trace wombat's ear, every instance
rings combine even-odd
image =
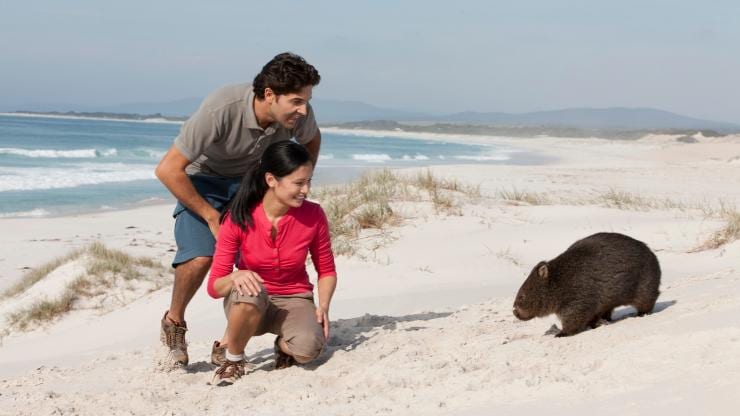
[[[547,279],[549,275],[549,271],[547,265],[547,263],[543,262],[538,268],[537,273],[538,271],[538,276],[543,279]]]

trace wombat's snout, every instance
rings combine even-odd
[[[532,317],[523,312],[520,308],[515,305],[513,309],[513,313],[514,315],[517,319],[525,321],[531,319]]]

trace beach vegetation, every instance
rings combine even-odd
[[[511,252],[511,247],[506,247],[508,248],[500,250],[494,254],[499,259],[504,260],[516,266],[521,266],[522,264],[520,260]]]
[[[22,293],[36,283],[42,280],[59,267],[71,261],[83,261],[85,271],[68,283],[57,297],[40,299],[7,315],[6,319],[9,326],[22,330],[51,321],[75,309],[103,309],[122,306],[140,296],[163,287],[169,280],[166,276],[166,268],[152,258],[131,256],[120,250],[110,249],[101,243],[96,242],[52,261],[34,270],[29,280],[34,279],[34,283],[24,282],[25,289],[12,288],[16,294]],[[116,295],[108,296],[112,290],[116,291]]]
[[[740,239],[740,211],[728,206],[724,205],[723,206],[720,211],[720,215],[724,222],[724,225],[719,229],[712,233],[696,250],[708,250],[715,249]]]
[[[691,144],[700,142],[695,137],[688,135],[682,135],[684,136],[680,136],[675,139],[677,142]]]
[[[87,247],[87,252],[91,258],[87,268],[87,274],[94,276],[115,276],[119,275],[125,280],[140,279],[143,275],[142,268],[149,269],[158,269],[162,268],[161,264],[153,259],[145,257],[134,257],[122,251],[108,248],[101,243],[96,242]]]
[[[479,198],[481,195],[480,185],[473,185],[465,184],[456,179],[440,178],[436,177],[430,169],[419,172],[410,178],[406,177],[406,181],[419,188],[426,190],[431,194],[440,192],[440,190],[444,190],[461,193],[470,198]]]
[[[480,197],[480,187],[463,184],[458,181],[438,178],[429,170],[407,175],[385,169],[365,173],[357,180],[348,184],[321,188],[314,190],[312,197],[321,202],[328,219],[334,255],[355,255],[364,230],[383,230],[388,227],[401,224],[402,218],[393,208],[394,204],[405,202],[429,202],[437,213],[445,215],[454,214],[459,215],[460,211],[459,205],[461,199],[472,201]],[[382,241],[390,241],[387,237]]]
[[[609,207],[620,209],[628,209],[632,208],[645,209],[652,208],[654,204],[648,199],[634,193],[620,190],[614,188],[610,188],[599,196],[600,201]]]
[[[546,194],[537,192],[520,190],[513,186],[511,189],[501,189],[496,192],[497,197],[511,203],[522,203],[530,205],[547,205],[550,201]]]
[[[45,299],[37,301],[27,308],[9,314],[7,319],[10,325],[16,327],[21,330],[26,330],[32,325],[51,321],[72,310],[74,303],[80,296],[70,291],[65,291],[60,298],[52,300]]]
[[[599,194],[594,202],[603,204],[608,207],[627,210],[636,210],[665,209],[667,210],[672,209],[683,211],[693,208],[684,203],[667,198],[648,198],[636,193],[615,189],[617,188],[610,188],[605,192]],[[702,208],[697,206],[696,208]]]
[[[56,269],[61,266],[80,257],[85,251],[85,249],[76,249],[64,255],[54,259],[38,267],[31,269],[23,275],[19,282],[7,289],[0,295],[0,299],[6,299],[22,293]]]

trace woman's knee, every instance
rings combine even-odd
[[[297,334],[290,339],[286,339],[286,343],[291,354],[296,361],[301,364],[305,364],[316,359],[321,353],[326,345],[326,341],[323,335],[312,331],[308,331]]]
[[[256,296],[252,296],[246,293],[240,294],[236,289],[232,289],[228,297],[224,300],[224,304],[227,309],[236,305],[252,305],[258,309],[261,314],[265,313],[269,305],[269,298],[265,290],[260,283],[260,291]]]

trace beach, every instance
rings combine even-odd
[[[337,256],[338,286],[331,309],[332,331],[328,347],[315,364],[273,371],[272,336],[251,339],[246,352],[255,369],[233,385],[225,388],[207,385],[214,370],[208,362],[212,342],[221,336],[225,323],[221,303],[209,298],[202,287],[187,310],[191,364],[186,370],[162,371],[158,321],[169,303],[171,286],[137,295],[114,310],[84,309],[26,331],[9,328],[0,342],[0,414],[219,414],[245,411],[262,415],[431,414],[560,414],[653,415],[734,414],[740,403],[735,391],[740,383],[740,241],[719,239],[740,203],[740,136],[695,137],[696,143],[680,143],[674,135],[653,135],[634,141],[540,137],[531,139],[429,134],[420,138],[510,148],[543,156],[542,164],[445,164],[422,168],[393,168],[401,176],[428,170],[436,177],[478,188],[480,194],[473,199],[451,192],[455,209],[440,211],[427,201],[394,201],[393,210],[402,220],[396,225],[365,232],[356,255]],[[615,310],[613,322],[571,337],[554,338],[550,326],[561,324],[554,316],[522,322],[513,317],[512,306],[517,290],[537,261],[555,258],[576,240],[601,231],[624,233],[644,242],[656,253],[662,268],[661,295],[652,314],[637,318],[631,307]],[[168,267],[175,250],[171,202],[116,211],[35,218],[0,218],[0,288],[7,288],[30,269],[96,241],[135,256],[148,256]],[[39,295],[59,284],[42,279],[32,289]],[[361,132],[363,136],[407,137],[397,132]],[[18,299],[0,300],[0,312],[9,313]],[[64,270],[49,277],[66,279]]]

